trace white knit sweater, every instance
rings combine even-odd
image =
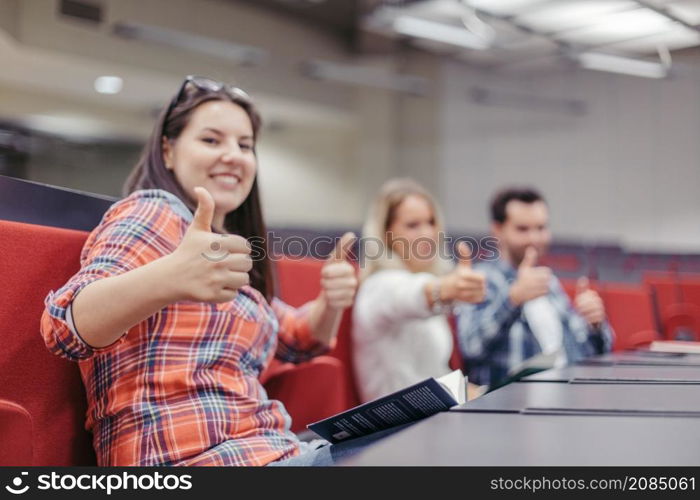
[[[383,270],[373,274],[362,283],[356,297],[353,316],[354,365],[361,399],[365,402],[406,387],[429,377],[442,376],[450,371],[448,364],[453,348],[452,336],[445,316],[441,314],[436,315],[429,310],[424,291],[425,284],[436,277],[429,273],[412,273],[406,270]]]

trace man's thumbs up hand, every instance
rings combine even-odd
[[[457,250],[458,266],[464,269],[472,269],[472,262],[471,251],[468,245],[463,241],[458,242]]]
[[[605,320],[605,311],[603,302],[599,294],[590,288],[590,283],[587,277],[582,277],[577,280],[576,289],[576,295],[574,301],[574,307],[579,314],[592,326],[597,327]]]
[[[551,268],[541,266],[537,268],[538,251],[531,246],[526,248],[523,258],[518,268],[517,277],[509,292],[509,296],[512,303],[517,306],[521,305],[525,302],[536,298],[548,294],[549,290],[549,286],[552,276]]]
[[[530,246],[526,248],[524,256],[519,266],[519,270],[523,269],[527,269],[535,267],[538,257],[538,251],[534,247]]]

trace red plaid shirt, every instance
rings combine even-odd
[[[137,191],[113,205],[87,240],[81,255],[81,270],[60,289],[47,295],[41,326],[43,338],[51,351],[79,363],[88,398],[86,428],[92,432],[99,465],[260,465],[299,454],[299,441],[289,429],[291,420],[281,402],[269,400],[258,378],[274,355],[286,361],[303,361],[323,352],[326,348],[312,339],[304,309],[296,310],[276,299],[270,304],[252,287],[243,287],[233,301],[218,304],[183,301],[170,305],[132,328],[113,344],[102,348],[91,348],[68,325],[65,312],[78,292],[91,282],[126,272],[170,253],[177,247],[192,219],[192,214],[178,198],[162,190]],[[143,283],[155,288],[158,283]]]

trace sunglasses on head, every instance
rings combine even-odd
[[[166,115],[167,116],[171,113],[174,107],[178,104],[185,94],[188,86],[192,86],[201,91],[217,92],[222,90],[232,98],[237,99],[251,100],[250,96],[243,90],[237,87],[205,77],[189,75],[183,81],[177,93],[171,101],[168,108]]]

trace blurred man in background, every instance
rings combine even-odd
[[[562,366],[593,355],[610,351],[613,334],[605,319],[605,309],[600,296],[590,288],[587,278],[579,279],[573,305],[549,267],[538,266],[538,261],[546,252],[551,241],[548,207],[544,199],[536,190],[511,188],[497,193],[491,203],[492,233],[498,240],[500,255],[497,261],[479,263],[476,268],[485,273],[487,278],[487,296],[485,301],[477,305],[461,304],[457,307],[459,340],[470,382],[493,387],[503,381],[511,371],[528,359],[541,353],[548,354],[556,366]]]

